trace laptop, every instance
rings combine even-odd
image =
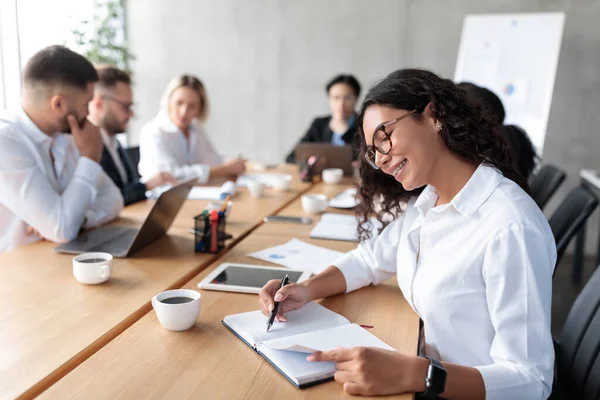
[[[83,233],[74,241],[55,247],[54,250],[60,253],[77,254],[92,252],[104,252],[109,253],[115,257],[126,257],[147,246],[166,234],[196,181],[196,178],[176,185],[160,194],[141,227],[137,228],[118,226],[104,226]]]
[[[318,160],[313,169],[316,174],[320,174],[324,168],[342,168],[345,176],[353,176],[352,157],[352,147],[349,145],[341,146],[337,146],[327,143],[300,143],[296,146],[295,153],[296,163],[305,162],[311,156],[317,156]]]

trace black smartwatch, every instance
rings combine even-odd
[[[443,366],[439,361],[427,356],[421,356],[424,358],[428,359],[430,363],[425,380],[426,388],[424,392],[418,394],[422,397],[428,399],[437,399],[439,395],[443,393],[445,389],[445,385],[447,373]]]

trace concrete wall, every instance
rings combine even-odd
[[[569,178],[546,211],[550,214],[566,191],[579,183],[578,170],[583,167],[600,169],[600,111],[600,28],[600,1],[594,0],[329,0],[286,1],[282,0],[180,0],[168,2],[157,0],[129,0],[127,4],[128,33],[133,53],[138,57],[134,65],[138,116],[131,129],[131,141],[135,143],[142,124],[156,113],[162,90],[173,75],[182,72],[196,73],[206,84],[212,105],[212,112],[207,128],[212,141],[222,153],[231,156],[239,153],[264,162],[279,162],[303,133],[314,116],[328,113],[328,108],[323,86],[336,72],[354,73],[366,89],[393,69],[411,66],[428,68],[448,77],[453,77],[463,19],[468,13],[483,13],[565,11],[567,16],[549,124],[544,151],[544,161],[559,165],[568,172]],[[588,248],[593,250],[598,230],[597,215],[593,215]]]

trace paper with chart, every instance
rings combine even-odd
[[[341,257],[344,253],[306,243],[294,238],[288,242],[256,252],[247,255],[251,257],[281,265],[289,268],[312,272],[316,274],[324,270],[336,260]]]

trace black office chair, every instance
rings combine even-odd
[[[547,164],[541,167],[539,171],[531,178],[530,189],[531,196],[542,210],[566,178],[566,173],[560,169],[552,165]]]
[[[134,146],[136,147],[129,147],[125,149],[128,155],[131,162],[132,166],[136,172],[137,176],[139,176],[138,167],[138,166],[140,159],[140,153],[139,146]]]
[[[554,388],[550,400],[566,399],[577,400],[581,399],[590,400],[600,400],[600,269],[597,269],[575,301],[568,315],[559,339],[555,341],[556,359],[556,372]]]
[[[568,245],[584,225],[587,219],[598,205],[598,198],[586,186],[581,185],[570,192],[555,211],[549,220],[549,224],[553,233],[556,242],[557,250],[557,260],[556,265],[557,267]]]

